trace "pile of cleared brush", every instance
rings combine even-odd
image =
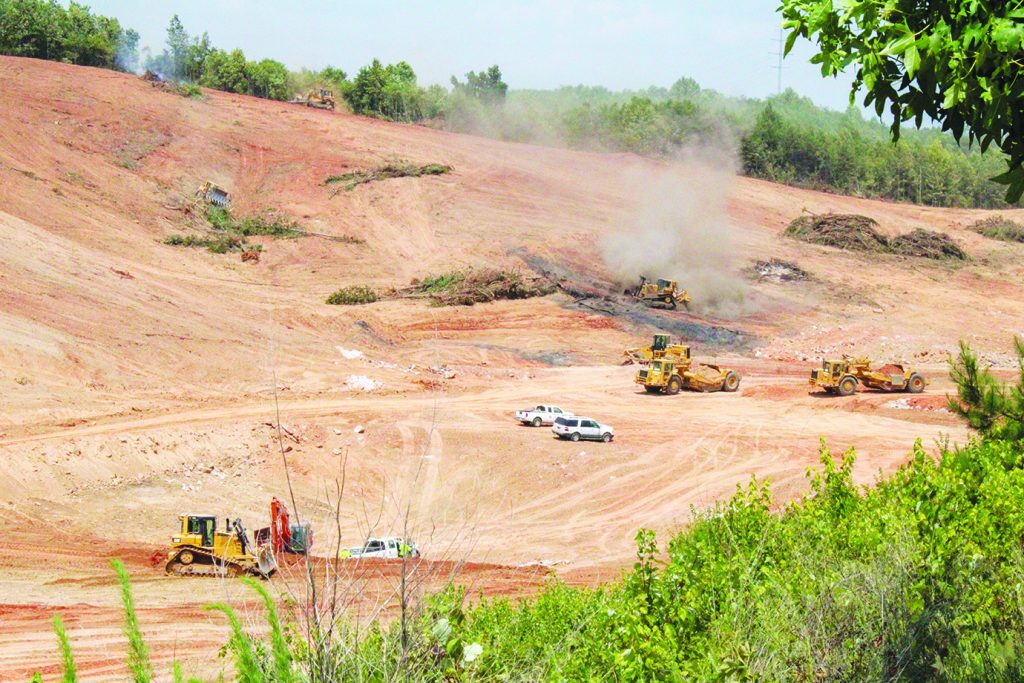
[[[381,180],[404,177],[417,177],[431,175],[440,175],[449,173],[453,170],[451,166],[439,164],[416,165],[408,162],[392,162],[371,170],[359,170],[339,175],[331,175],[324,181],[326,185],[341,184],[343,190],[350,191],[359,185]]]
[[[357,285],[342,288],[334,292],[326,299],[326,303],[332,305],[359,305],[373,303],[377,301],[379,297],[376,291],[368,286]]]
[[[796,218],[784,231],[784,235],[806,242],[852,251],[875,253],[887,253],[938,260],[967,260],[967,255],[948,235],[919,228],[890,240],[878,230],[878,223],[869,217],[853,214],[808,214]]]
[[[473,270],[454,271],[440,275],[427,277],[420,281],[415,281],[411,287],[398,293],[398,296],[409,298],[428,298],[437,305],[447,306],[458,305],[470,305],[498,300],[524,299],[552,294],[556,288],[549,280],[535,277],[525,277],[517,270],[481,269]]]
[[[1003,241],[1024,243],[1024,226],[1007,218],[997,215],[974,222],[967,228],[988,238]]]
[[[902,255],[940,260],[967,260],[967,255],[947,234],[934,232],[918,228],[909,233],[903,234],[896,237],[889,242],[890,250],[894,253]]]
[[[865,216],[853,214],[808,214],[803,215],[792,221],[785,231],[784,235],[806,242],[848,250],[879,253],[888,251],[888,242],[885,236],[878,231],[876,221]]]

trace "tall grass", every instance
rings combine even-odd
[[[76,683],[77,679],[75,662],[69,640],[66,633],[63,622],[60,616],[56,615],[53,619],[53,627],[58,640],[61,655],[63,671],[62,679],[63,683]]]

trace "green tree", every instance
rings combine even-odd
[[[345,99],[354,113],[401,121],[411,121],[419,119],[421,115],[420,104],[421,93],[416,84],[415,72],[409,64],[403,61],[387,66],[382,65],[378,59],[374,59],[370,65],[361,68],[351,85],[344,92]]]
[[[174,14],[170,20],[167,30],[167,39],[168,71],[167,76],[175,80],[179,80],[186,77],[190,43],[190,38],[177,14]]]
[[[206,58],[203,67],[201,84],[207,87],[240,94],[246,94],[250,92],[249,64],[246,60],[243,52],[239,48],[229,52],[218,49],[213,49]]]
[[[959,141],[966,135],[968,142],[978,142],[983,152],[994,144],[1008,155],[1009,170],[993,179],[1007,186],[1007,201],[1017,202],[1024,191],[1024,87],[1020,81],[1021,61],[1024,56],[1024,9],[1019,1],[948,0],[941,2],[912,2],[908,0],[854,0],[840,4],[829,0],[783,0],[781,10],[789,33],[785,48],[787,55],[800,36],[817,42],[818,52],[810,61],[820,65],[823,76],[834,76],[852,64],[857,67],[851,92],[851,103],[860,89],[866,91],[864,105],[873,105],[879,115],[887,111],[892,117],[891,137],[898,140],[903,122],[913,120],[919,128],[926,117],[936,120]]]
[[[977,356],[965,342],[961,342],[959,355],[951,360],[951,376],[957,388],[957,396],[949,400],[949,410],[964,418],[971,427],[987,438],[1019,442],[1024,440],[1024,338],[1014,338],[1019,374],[1016,385],[1006,385],[993,376],[989,368],[982,366]]]
[[[289,98],[289,74],[287,68],[280,62],[269,59],[265,59],[258,62],[248,64],[247,69],[250,81],[250,94],[260,97],[278,100],[285,100]]]
[[[499,66],[493,65],[488,70],[477,73],[471,72],[466,73],[466,82],[462,83],[453,75],[451,81],[454,89],[488,104],[497,104],[505,102],[508,86],[503,80]]]

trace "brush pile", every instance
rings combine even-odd
[[[429,297],[434,304],[442,306],[469,305],[499,300],[525,299],[552,294],[557,288],[547,280],[534,277],[525,277],[517,270],[481,269],[477,270],[455,271],[439,276],[425,278],[422,282],[413,285],[414,291]]]
[[[878,222],[861,214],[802,214],[785,229],[784,235],[806,242],[839,248],[844,250],[874,253],[886,253],[937,260],[967,260],[967,255],[948,235],[919,228],[891,239],[878,230]]]
[[[991,216],[971,224],[967,228],[988,238],[1003,241],[1024,243],[1024,226],[1007,218],[1000,216]]]
[[[917,228],[909,233],[903,234],[896,237],[889,242],[890,250],[894,253],[901,255],[941,260],[967,260],[967,255],[947,234],[929,231],[921,228]]]
[[[451,166],[436,164],[417,165],[406,162],[393,162],[372,170],[359,170],[339,175],[332,175],[324,181],[326,185],[341,184],[343,190],[350,191],[359,185],[381,180],[404,177],[417,177],[429,175],[440,175],[449,173],[453,170]]]
[[[787,236],[810,243],[834,247],[846,250],[879,253],[889,251],[887,238],[877,230],[878,223],[872,219],[862,215],[825,213],[827,214],[805,214],[792,221],[783,234]]]

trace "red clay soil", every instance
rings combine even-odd
[[[261,623],[249,589],[222,581],[165,577],[159,558],[182,512],[241,517],[250,528],[266,525],[270,496],[285,499],[316,527],[316,555],[408,528],[424,553],[424,591],[453,576],[475,595],[522,595],[537,590],[549,572],[582,585],[611,578],[632,562],[635,529],[653,527],[662,538],[754,476],[769,478],[780,499],[807,491],[805,471],[817,463],[820,436],[836,451],[857,447],[856,479],[865,484],[904,461],[915,440],[966,439],[967,431],[943,406],[947,355],[965,337],[991,362],[1008,367],[1011,336],[1024,333],[1024,246],[990,241],[962,227],[992,212],[928,208],[821,194],[743,178],[730,181],[726,210],[734,232],[725,276],[737,278],[758,259],[793,260],[814,277],[802,282],[745,281],[746,304],[730,316],[710,310],[656,314],[626,306],[608,314],[578,306],[568,294],[450,309],[408,300],[347,307],[322,303],[341,286],[403,287],[413,278],[466,267],[529,268],[538,258],[575,286],[615,297],[605,245],[644,212],[637,188],[667,186],[664,203],[675,203],[701,169],[637,158],[506,143],[211,91],[201,99],[181,98],[127,74],[0,56],[0,443],[0,680],[26,680],[36,669],[53,678],[58,655],[49,620],[58,611],[68,621],[82,681],[123,679],[124,643],[110,557],[124,559],[133,578],[141,623],[162,676],[176,657],[197,672],[227,639],[223,619],[202,609],[210,600],[227,600]],[[646,344],[659,327],[697,330],[718,326],[740,333],[742,342],[719,347],[690,339],[697,357],[734,367],[743,377],[739,393],[647,395],[633,383],[636,366],[620,366],[623,348]],[[802,210],[869,214],[891,235],[921,226],[951,234],[973,258],[958,268],[892,256],[868,257],[784,239],[780,232]],[[277,210],[322,237],[250,238],[264,246],[258,263],[162,243],[169,234],[208,234],[193,195],[206,179],[229,190],[235,216]],[[898,395],[864,391],[848,399],[811,395],[805,378],[822,357],[852,353],[918,366],[933,383],[904,407]],[[548,402],[614,424],[617,437],[610,444],[562,442],[511,420],[513,410]],[[335,194],[325,177],[394,160],[452,165],[449,175],[381,181]],[[364,587],[350,607],[362,617],[394,614],[395,564],[363,563],[353,579]],[[277,417],[293,436],[277,443]]]

